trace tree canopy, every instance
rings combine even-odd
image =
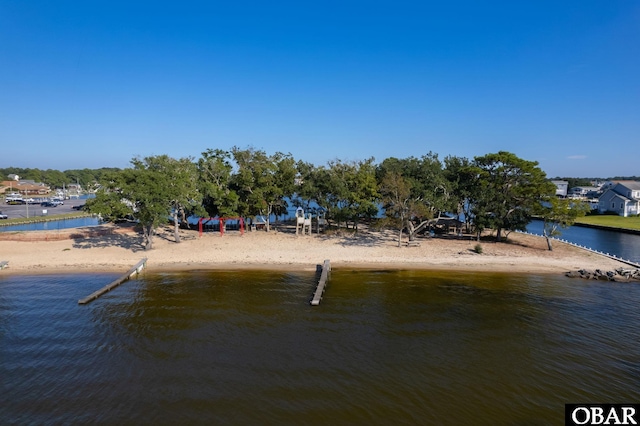
[[[279,215],[285,213],[288,206],[286,199],[293,195],[296,172],[295,161],[291,155],[278,152],[270,157],[264,151],[251,149],[240,149],[235,146],[232,150],[232,154],[237,166],[236,173],[231,177],[230,186],[238,195],[238,211],[241,216],[258,215],[265,217],[267,231],[269,230],[271,214]]]
[[[130,169],[105,171],[101,178],[102,189],[89,204],[91,210],[111,219],[132,217],[143,226],[146,247],[151,248],[154,228],[172,218],[176,242],[180,240],[178,227],[189,214],[216,216],[264,217],[268,231],[271,218],[286,213],[290,203],[309,209],[313,206],[323,209],[327,220],[332,223],[358,229],[358,224],[383,212],[398,233],[398,244],[406,230],[410,240],[445,214],[463,217],[468,227],[474,226],[477,233],[487,228],[495,230],[499,241],[505,231],[523,230],[542,201],[554,196],[555,188],[535,162],[524,160],[511,153],[503,151],[469,159],[462,157],[446,157],[443,164],[432,151],[420,157],[388,158],[376,165],[374,158],[356,161],[333,160],[322,166],[295,160],[291,154],[278,152],[271,155],[260,149],[234,147],[230,150],[206,149],[198,159],[189,158],[175,159],[165,155],[132,159]]]
[[[404,214],[400,226],[407,229],[410,241],[414,239],[416,234],[430,224],[445,211],[451,211],[452,201],[451,184],[447,180],[443,171],[442,164],[435,153],[430,152],[420,158],[411,157],[404,159],[400,159],[392,157],[384,160],[377,168],[378,181],[384,191],[386,203],[390,201],[389,194],[395,197],[408,189],[409,193],[404,203]],[[397,207],[392,207],[390,211],[393,216],[397,216]],[[392,204],[397,206],[397,198]]]
[[[509,152],[502,151],[484,156],[475,157],[470,171],[471,175],[475,176],[469,200],[473,206],[472,212],[477,229],[491,228],[496,230],[497,240],[501,241],[502,231],[525,230],[533,214],[540,204],[543,198],[548,197],[555,193],[555,185],[548,180],[545,174],[538,166],[537,162],[524,160]]]
[[[132,159],[132,167],[108,175],[104,181],[101,190],[97,193],[96,198],[87,202],[89,211],[102,214],[114,215],[113,219],[129,216],[138,221],[142,227],[143,231],[145,249],[151,249],[153,245],[153,237],[155,229],[158,225],[167,221],[169,217],[173,217],[177,228],[178,216],[188,205],[198,206],[202,202],[195,185],[196,179],[195,166],[190,159],[183,159],[177,160],[165,155]],[[176,242],[179,242],[179,237],[176,229]]]
[[[87,189],[92,188],[102,180],[109,173],[121,170],[117,168],[83,169],[75,169],[62,171],[51,169],[43,170],[36,168],[27,168],[9,167],[7,168],[0,168],[0,172],[1,180],[5,180],[9,174],[13,174],[18,175],[21,180],[31,180],[43,183],[53,188],[62,188],[71,184],[78,184]]]

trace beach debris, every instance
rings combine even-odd
[[[613,271],[603,271],[599,269],[592,270],[582,269],[575,271],[566,272],[565,275],[571,278],[579,278],[597,280],[620,282],[625,282],[640,281],[640,269],[632,269],[618,268]]]

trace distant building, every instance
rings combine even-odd
[[[16,192],[26,196],[27,195],[44,195],[48,194],[51,190],[49,186],[43,183],[39,183],[31,180],[26,180],[18,181],[10,180],[0,182],[0,191],[5,193]]]
[[[579,186],[577,187],[572,187],[569,191],[569,196],[592,198],[596,197],[600,190],[600,187],[592,186]]]
[[[566,198],[568,194],[568,185],[569,185],[568,181],[558,180],[554,180],[552,181],[556,186],[556,196],[564,198]]]
[[[604,185],[607,188],[599,198],[599,213],[613,212],[624,217],[632,216],[640,214],[640,182],[636,181],[615,181]]]

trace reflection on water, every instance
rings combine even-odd
[[[639,321],[640,285],[569,280],[563,277],[489,274],[464,274],[453,277],[440,272],[334,271],[321,307],[308,306],[317,278],[314,273],[234,272],[146,273],[141,279],[130,281],[87,306],[77,306],[77,300],[113,279],[111,274],[0,278],[0,371],[4,396],[0,417],[16,423],[201,424],[562,424],[565,402],[626,402],[639,400],[640,351],[635,343]]]

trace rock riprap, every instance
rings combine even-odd
[[[640,269],[631,269],[619,268],[612,271],[603,271],[599,269],[592,270],[582,269],[575,271],[570,271],[565,274],[567,277],[600,280],[606,281],[625,282],[640,281]]]

